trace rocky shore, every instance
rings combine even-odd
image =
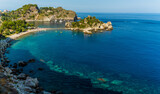
[[[32,78],[27,75],[23,73],[23,67],[27,65],[28,63],[32,63],[36,61],[33,59],[28,60],[27,62],[20,61],[17,63],[12,64],[14,65],[9,65],[9,61],[10,62],[6,56],[5,57],[5,53],[8,53],[7,48],[8,47],[10,46],[10,42],[14,39],[24,34],[18,34],[20,35],[15,35],[9,36],[11,37],[3,40],[0,40],[0,71],[0,94],[53,94],[48,92],[47,92],[43,90],[43,89],[39,87],[39,83],[37,79],[38,78]],[[37,30],[37,29],[28,31],[29,32],[33,32]],[[44,30],[46,29],[42,29],[40,30]],[[17,68],[18,67],[20,68]]]
[[[0,40],[0,60],[1,58],[0,67],[0,94],[32,94],[30,93],[35,94],[51,94],[51,93],[44,91],[43,90],[43,89],[39,87],[39,83],[37,79],[38,78],[32,78],[27,75],[21,72],[23,72],[23,67],[29,63],[33,62],[36,60],[32,59],[27,62],[21,62],[23,61],[18,62],[18,64],[15,63],[11,68],[11,64],[9,67],[9,62],[10,62],[6,56],[4,55],[9,51],[5,50],[10,46],[10,43],[13,39],[8,38],[4,40]],[[17,66],[22,67],[18,69]]]

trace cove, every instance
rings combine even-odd
[[[91,14],[89,15],[95,16],[104,22],[112,21],[114,29],[112,32],[108,31],[100,33],[96,33],[91,35],[86,35],[81,32],[73,32],[69,30],[49,30],[45,32],[37,32],[24,37],[14,41],[12,45],[9,49],[10,53],[6,55],[11,61],[13,63],[20,61],[25,61],[32,58],[36,58],[36,63],[30,64],[24,68],[24,72],[30,75],[39,79],[41,85],[44,89],[49,91],[54,90],[60,90],[67,94],[81,94],[85,92],[85,94],[94,94],[96,90],[97,94],[106,93],[105,89],[110,90],[117,91],[121,91],[125,94],[156,94],[160,93],[160,86],[159,88],[160,80],[160,66],[159,62],[160,52],[159,48],[160,44],[160,26],[160,19],[158,19],[158,14]],[[64,23],[57,24],[51,23],[40,23],[34,23],[40,27],[64,27]],[[79,14],[82,18],[89,14]],[[43,68],[43,71],[38,71],[38,68]],[[29,73],[30,69],[34,71],[33,73]],[[105,81],[103,81],[99,80],[101,77]]]

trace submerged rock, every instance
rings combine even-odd
[[[102,84],[100,85],[104,88],[108,88],[110,86],[107,84]]]
[[[32,63],[35,62],[35,59],[32,59],[28,60],[28,63]]]
[[[29,73],[33,73],[35,71],[31,70],[30,69]]]
[[[17,63],[14,63],[13,66],[13,68],[17,68]]]
[[[27,63],[23,61],[19,61],[18,64],[20,67],[24,67],[28,64]]]
[[[119,80],[118,80],[114,80],[110,83],[116,85],[120,85],[124,82]]]
[[[38,70],[40,70],[41,71],[45,69],[42,68],[38,68]]]
[[[17,75],[21,73],[21,69],[12,69],[12,73],[11,74]]]

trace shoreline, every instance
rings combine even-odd
[[[8,40],[8,38],[12,40],[14,40],[18,38],[27,34],[35,32],[44,31],[51,30],[51,28],[34,28],[36,29],[27,30],[26,32],[22,32],[20,33],[7,36],[6,40],[7,38]]]
[[[74,19],[72,18],[67,18],[69,19],[65,18],[67,19],[62,19],[58,18],[60,19],[48,20],[26,20],[26,22],[50,22],[55,21],[53,22],[57,21],[55,22],[60,21],[65,21],[63,22],[68,21],[74,21]]]
[[[5,39],[4,40],[0,40],[0,78],[1,76],[0,83],[0,89],[1,93],[5,93],[22,94],[31,94],[29,93],[36,94],[38,93],[43,94],[52,94],[49,92],[47,92],[43,90],[44,89],[39,86],[39,82],[37,78],[33,78],[28,75],[24,74],[23,71],[23,67],[24,67],[30,63],[34,63],[35,61],[35,59],[30,59],[26,62],[24,61],[20,61],[16,63],[12,64],[14,65],[9,67],[10,60],[6,57],[5,53],[6,53],[10,52],[6,49],[11,46],[10,42],[15,40],[20,37],[30,33],[41,31],[51,30],[51,28],[37,28],[35,29],[25,31],[27,32],[22,32],[18,34],[14,34],[9,36]],[[20,66],[20,64],[23,65],[25,66]],[[19,66],[20,68],[17,67]]]
[[[39,94],[36,92],[40,92],[40,94],[52,94],[52,90],[51,93],[49,92],[44,91],[41,87],[40,88],[38,83],[40,82],[36,79],[38,78],[32,78],[29,76],[28,76],[22,72],[21,73],[17,75],[13,75],[12,72],[14,72],[12,68],[8,67],[4,67],[4,69],[5,71],[1,73],[7,74],[7,76],[11,76],[11,77],[13,81],[13,82],[17,82],[16,83],[8,82],[9,85],[13,86],[13,90],[14,88],[18,93],[13,93],[16,94],[21,94],[25,92],[25,93],[29,94],[28,91],[29,88],[29,92],[32,92],[32,94]],[[4,42],[5,40],[7,44],[5,45],[7,45],[4,52],[4,57],[5,55],[5,53],[9,52],[5,50],[10,46],[10,42],[13,41],[18,38],[24,35],[35,32],[42,31],[57,29],[59,28],[37,28],[35,29],[25,31],[27,32],[22,32],[18,34],[14,34],[3,40]],[[31,83],[35,83],[33,84],[34,86],[34,88],[31,87],[26,85],[26,83],[28,83],[27,81],[31,81]],[[21,62],[25,63],[24,61],[20,61],[16,63],[19,64],[19,62]],[[29,59],[32,61],[34,61],[34,59]],[[67,28],[62,28],[65,29]],[[18,64],[17,66],[19,66]],[[8,79],[10,79],[9,77]],[[26,81],[24,80],[28,80]]]

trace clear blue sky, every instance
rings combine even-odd
[[[6,9],[11,10],[16,9],[22,6],[22,5],[31,3],[34,4],[39,4],[37,5],[41,7],[44,6],[49,6],[56,7],[61,6],[65,8],[66,9],[73,10],[77,12],[93,12],[110,13],[160,13],[160,0],[0,0],[0,9]]]

